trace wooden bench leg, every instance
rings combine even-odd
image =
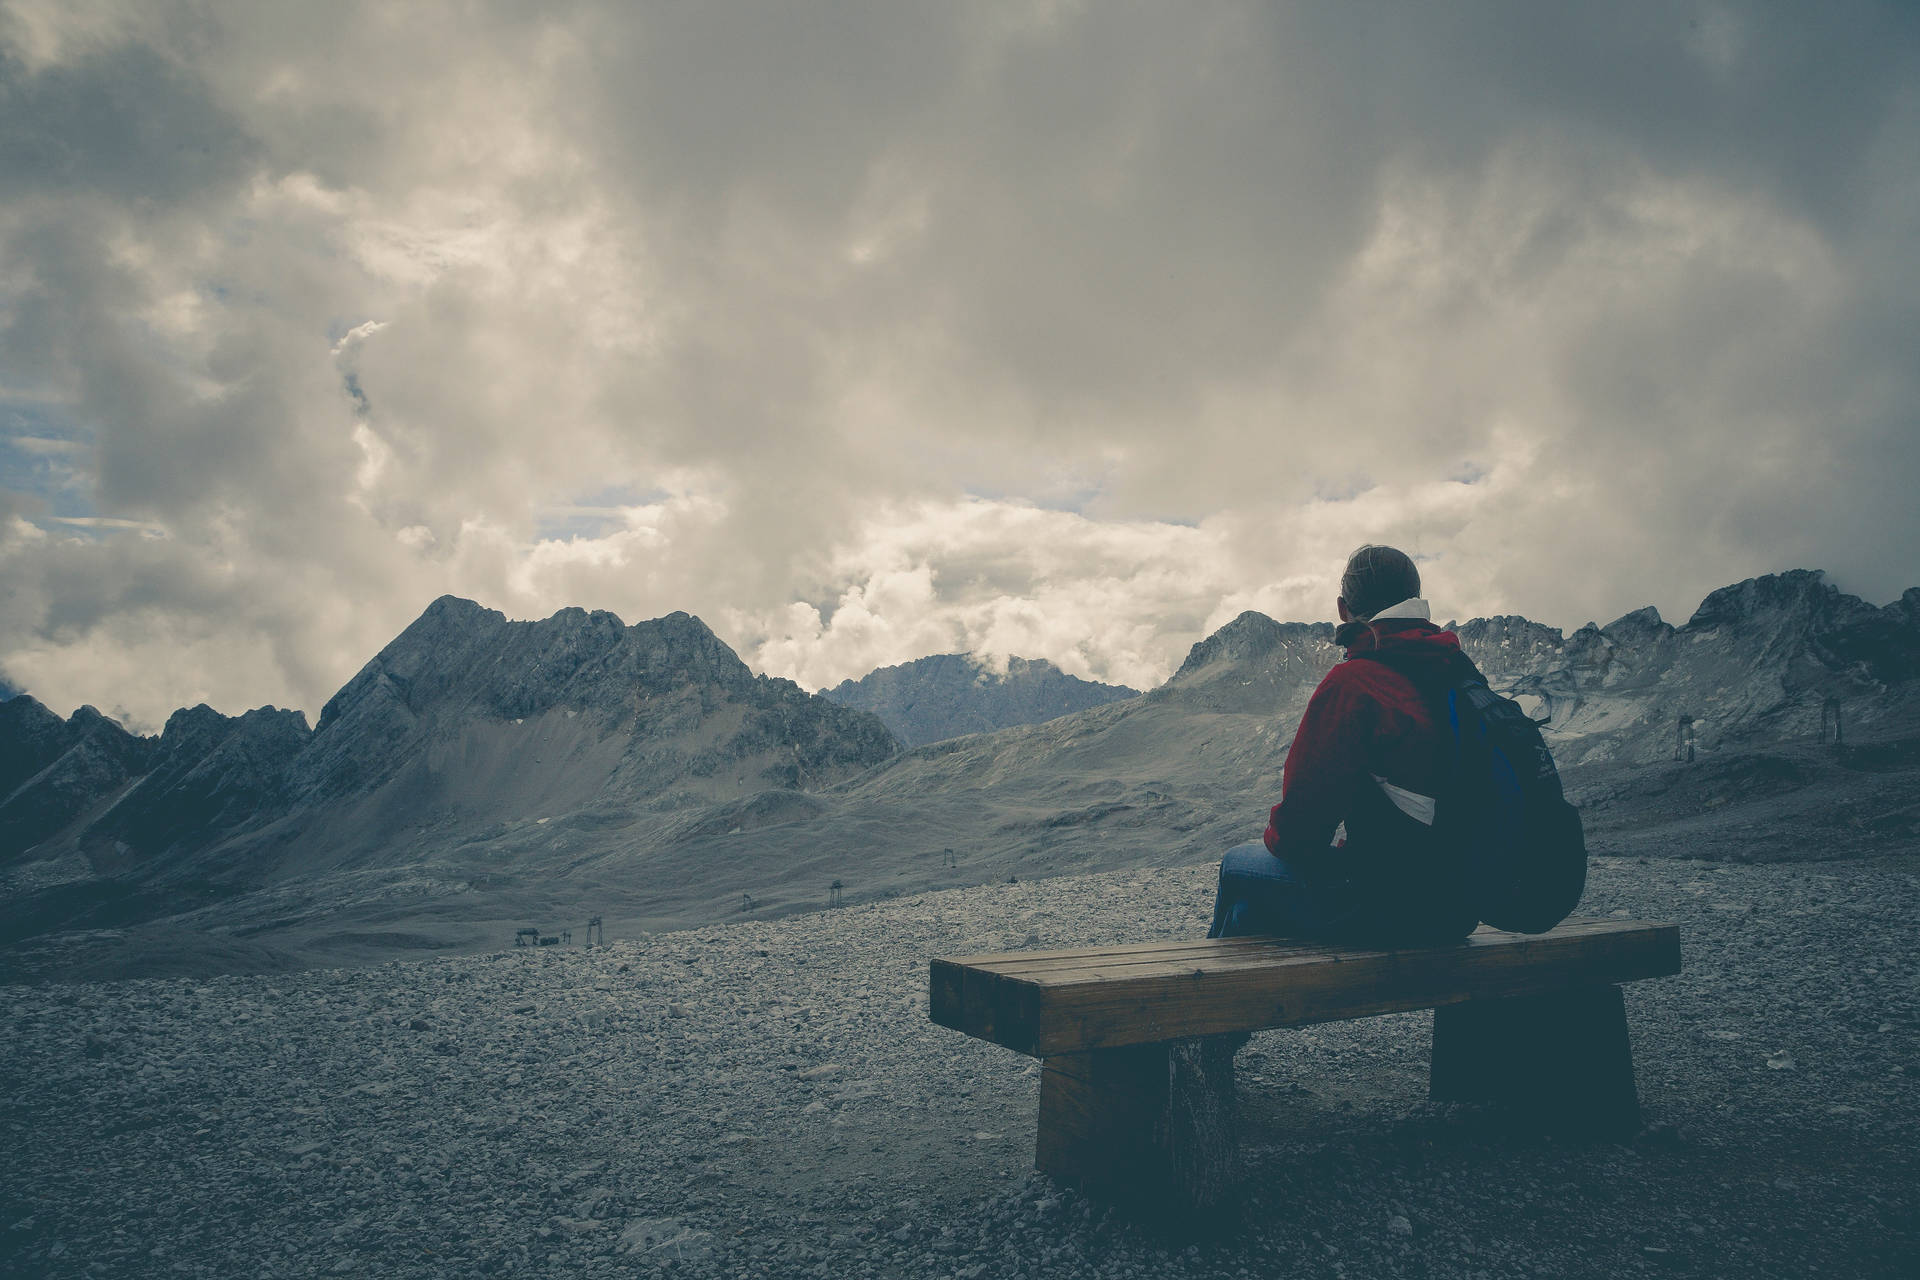
[[[1093,1194],[1139,1207],[1169,1209],[1193,1215],[1211,1215],[1230,1205],[1239,1183],[1239,1139],[1231,1058],[1245,1037],[1208,1037],[1049,1057],[1043,1063],[1035,1166],[1042,1172],[1079,1183]]]
[[[1639,1109],[1621,988],[1617,986],[1598,986],[1509,999],[1468,1001],[1435,1009],[1430,1094],[1435,1100],[1510,1104],[1551,1131],[1573,1137],[1630,1138],[1639,1127]]]

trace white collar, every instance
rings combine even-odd
[[[1408,618],[1431,621],[1428,601],[1419,597],[1413,597],[1382,609],[1374,613],[1369,620],[1375,622],[1386,619]]]

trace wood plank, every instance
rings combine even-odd
[[[1222,947],[1255,946],[1273,943],[1275,938],[1250,936],[1228,939],[1193,938],[1157,943],[1110,945],[1047,951],[1018,951],[991,953],[946,958],[957,964],[997,969],[1006,965],[1105,956],[1121,953],[1136,952],[1143,954],[1176,954]]]
[[[1146,963],[1190,957],[1209,960],[1247,952],[1265,955],[1314,952],[1333,958],[1367,949],[1273,935],[1259,935],[1222,939],[1189,939],[1171,943],[1114,945],[1045,952],[1016,951],[948,958],[948,962],[1010,975],[1068,972],[1077,968],[1109,968],[1116,964]],[[1625,922],[1611,919],[1571,918],[1554,931],[1612,931]],[[1466,940],[1470,942],[1538,936],[1508,933],[1482,925]]]
[[[1343,963],[1359,957],[1388,954],[1388,949],[1355,947],[1274,937],[1192,941],[1179,949],[1123,947],[1087,949],[1059,958],[1012,953],[982,959],[973,957],[944,961],[1003,976],[1045,983],[1104,980],[1130,968],[1156,968],[1172,973],[1305,958],[1330,963]],[[1562,937],[1621,932],[1622,921],[1584,919],[1565,922],[1549,935],[1520,935],[1483,928],[1454,946],[1512,945],[1540,937]]]
[[[1679,972],[1678,930],[1556,939],[1546,936],[1505,945],[1371,953],[1334,963],[1299,962],[1206,975],[1142,977],[1107,983],[1088,983],[1045,990],[1039,1009],[1010,1028],[1032,1036],[1038,1054],[1073,1051],[1152,1040],[1294,1025],[1434,1007],[1470,1000],[1537,994],[1577,985],[1610,984]]]
[[[933,960],[930,987],[930,1018],[937,1023],[1003,1044],[1033,1036],[1039,1015],[1038,993],[1015,972],[979,963],[982,957]],[[983,959],[998,961],[1033,961],[1043,968],[1050,963],[1095,964],[1103,957],[1162,957],[1177,953],[1206,957],[1214,965],[1244,953],[1264,963],[1277,953],[1324,953],[1325,943],[1282,943],[1270,937],[1226,940],[1189,940],[1180,944],[1137,947],[1085,948],[1049,956],[1032,953],[1004,953]],[[1011,976],[1011,984],[1000,981]]]
[[[1053,1176],[1071,1180],[1099,1196],[1158,1214],[1172,1214],[1181,1219],[1216,1213],[1230,1204],[1239,1180],[1240,1164],[1232,1062],[1235,1040],[1188,1040],[1046,1058],[1042,1072],[1034,1167]]]
[[[937,966],[958,966],[1016,981],[1052,985],[1068,982],[1103,982],[1135,977],[1204,974],[1305,959],[1319,963],[1339,964],[1389,954],[1385,951],[1304,943],[1272,937],[1228,940],[1198,940],[1171,956],[1167,948],[1113,947],[1081,950],[1060,960],[1037,959],[1031,966],[1003,963],[1023,959],[1023,952],[994,957],[998,964],[983,967],[973,958],[937,961]],[[1620,932],[1623,922],[1611,920],[1581,920],[1565,923],[1548,936],[1563,937]],[[1465,941],[1466,946],[1525,945],[1531,937],[1482,929]],[[965,1030],[968,1026],[943,1018],[938,1010],[957,1008],[957,1003],[937,992],[932,1002],[935,1021]],[[982,978],[976,980],[981,999],[993,986]]]
[[[1159,948],[1142,953],[1138,948],[1101,948],[1056,965],[1040,965],[1024,971],[1005,966],[982,970],[1015,983],[1051,984],[1088,983],[1152,975],[1189,975],[1273,963],[1348,963],[1408,952],[1293,942],[1281,938],[1236,938],[1234,943],[1201,941],[1188,948],[1183,959],[1162,961],[1165,952]],[[1544,940],[1559,942],[1580,936],[1644,933],[1648,926],[1626,921],[1588,921],[1563,924],[1550,935],[1513,935],[1486,930],[1446,948],[1420,948],[1425,952],[1447,952],[1459,947],[1512,946],[1531,948]],[[969,960],[942,960],[943,965],[973,966]]]
[[[1640,1113],[1627,1023],[1620,987],[1610,985],[1560,990],[1541,996],[1469,1001],[1439,1008],[1434,1017],[1429,1093],[1436,1100],[1499,1104],[1513,1109],[1547,1131],[1570,1137],[1628,1139],[1639,1129]]]
[[[954,961],[935,958],[930,964],[929,1010],[960,1010],[963,1006],[964,966]],[[934,1020],[939,1023],[940,1018],[936,1016]]]
[[[1063,968],[1046,968],[1009,975],[1048,986],[1157,975],[1206,974],[1266,964],[1350,964],[1363,959],[1408,953],[1382,949],[1329,947],[1325,943],[1279,946],[1264,950],[1247,949],[1158,960],[1121,955],[1104,964],[1090,958]],[[1563,925],[1551,935],[1477,934],[1446,948],[1430,948],[1421,950],[1450,950],[1456,947],[1523,946],[1548,935],[1558,940],[1618,933],[1615,922],[1583,922],[1578,925]]]
[[[1268,949],[1212,942],[1197,950],[1141,958],[1141,948],[1109,948],[1104,962],[1095,948],[1056,972],[1003,973],[950,960],[935,960],[930,988],[931,1020],[1036,1056],[1307,1023],[1545,992],[1575,985],[1618,983],[1680,971],[1678,927],[1633,921],[1581,920],[1539,936],[1484,931],[1451,946],[1395,951],[1269,943]]]
[[[1179,952],[1140,953],[1127,948],[1066,958],[1038,959],[1024,963],[1010,961],[974,967],[1003,976],[1047,981],[1061,979],[1082,971],[1115,969],[1132,966],[1190,966],[1242,960],[1263,961],[1280,956],[1326,954],[1327,946],[1323,943],[1238,939],[1229,944],[1225,939]]]
[[[1037,1120],[1035,1168],[1056,1177],[1102,1183],[1137,1172],[1153,1161],[1153,1128],[1167,1106],[1170,1071],[1167,1045],[1146,1045],[1103,1053],[1054,1055],[1043,1061]]]

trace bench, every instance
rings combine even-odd
[[[1640,1118],[1620,983],[1680,972],[1679,933],[1675,925],[1612,919],[1571,919],[1545,934],[1519,935],[1483,927],[1459,944],[1385,951],[1277,938],[1243,938],[941,958],[930,962],[930,1016],[934,1022],[1043,1060],[1035,1167],[1112,1199],[1205,1214],[1226,1206],[1235,1192],[1239,1160],[1231,1058],[1249,1032],[1412,1010],[1435,1008],[1430,1092],[1434,1100],[1509,1103],[1557,1133],[1603,1137],[1631,1136]]]

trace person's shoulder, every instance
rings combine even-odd
[[[1416,684],[1409,675],[1387,661],[1376,659],[1361,653],[1347,658],[1330,669],[1316,693],[1316,698],[1323,693],[1345,699],[1360,699],[1397,705],[1406,702],[1416,691]]]
[[[1404,678],[1383,663],[1360,655],[1354,655],[1337,663],[1327,671],[1315,691],[1315,697],[1352,694],[1373,695],[1383,689],[1391,689]]]
[[[1373,679],[1384,673],[1395,673],[1391,660],[1383,660],[1366,651],[1356,651],[1335,664],[1327,673],[1327,678],[1349,681]]]

